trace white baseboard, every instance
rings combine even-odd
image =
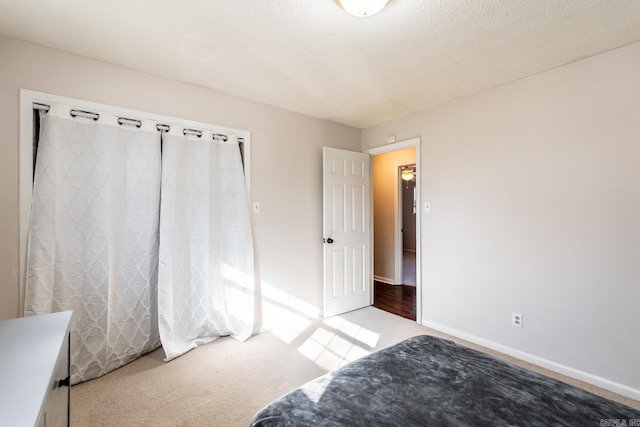
[[[377,281],[388,284],[393,285],[395,285],[395,281],[392,279],[380,276],[374,275],[374,280]]]
[[[549,360],[484,339],[437,323],[427,321],[423,319],[421,323],[422,325],[450,335],[485,347],[551,370],[569,377],[580,380],[599,387],[636,400],[640,400],[640,390],[582,371]]]

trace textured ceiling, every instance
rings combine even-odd
[[[0,34],[48,46],[296,111],[362,128],[461,96],[541,72],[589,56],[640,40],[640,0],[392,0],[382,12],[370,18],[353,18],[332,0],[0,0]]]

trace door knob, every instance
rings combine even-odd
[[[332,238],[328,238],[327,241],[328,244],[330,244],[334,243],[334,240]]]

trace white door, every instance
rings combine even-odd
[[[324,261],[324,316],[328,317],[371,305],[370,261],[370,156],[367,154],[323,147],[323,248]]]

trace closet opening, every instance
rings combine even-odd
[[[243,342],[254,329],[254,267],[249,188],[249,132],[48,94],[20,90],[20,316],[38,315],[72,310],[71,333],[71,384],[76,384],[109,372],[162,345],[167,361],[220,336],[229,335]]]

